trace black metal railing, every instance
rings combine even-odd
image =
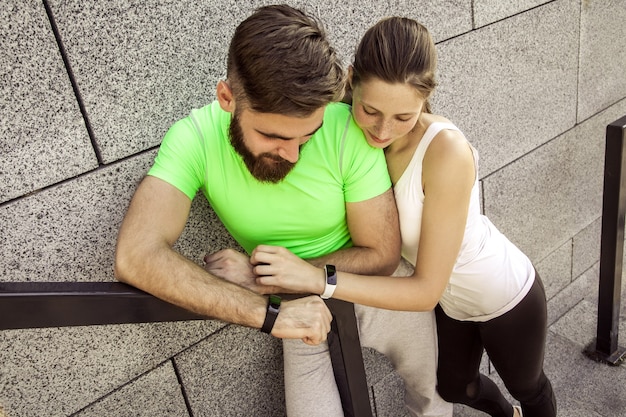
[[[207,319],[203,317],[161,300],[132,286],[117,282],[0,282],[0,330],[15,329],[133,323],[157,322]],[[342,401],[344,412],[347,417],[372,417],[369,395],[353,304],[333,299],[325,300],[333,315],[332,329],[328,336],[329,347],[334,371]]]
[[[615,365],[622,363],[626,350],[618,345],[621,290],[626,202],[626,115],[620,119],[608,125],[606,131],[604,179],[602,217],[598,307],[597,324],[597,334],[595,340],[585,349],[585,353],[593,359]]]

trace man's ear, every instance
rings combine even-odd
[[[230,113],[234,113],[235,107],[235,102],[233,93],[231,88],[226,81],[220,80],[217,85],[217,99],[219,103],[221,108],[225,111]]]

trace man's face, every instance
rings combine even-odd
[[[306,117],[299,117],[270,113],[259,113],[248,109],[238,110],[234,112],[229,131],[231,144],[242,157],[248,169],[255,178],[263,182],[277,183],[284,179],[298,161],[300,149],[322,125],[324,110],[324,106]]]

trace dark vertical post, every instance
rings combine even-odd
[[[618,346],[622,267],[624,239],[626,204],[626,116],[606,126],[606,136],[601,241],[597,330],[596,340],[587,349],[588,355],[597,360],[611,364],[616,365],[623,360],[626,350]]]
[[[335,299],[329,299],[325,301],[333,315],[332,329],[328,336],[328,344],[335,378],[339,392],[345,417],[373,417],[372,408],[370,403],[369,392],[354,308],[354,304]]]

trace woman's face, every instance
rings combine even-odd
[[[363,131],[370,146],[378,148],[385,148],[398,139],[403,138],[414,128],[417,122],[425,101],[414,87],[409,84],[403,83],[391,84],[376,78],[353,85],[353,114],[356,122]]]

